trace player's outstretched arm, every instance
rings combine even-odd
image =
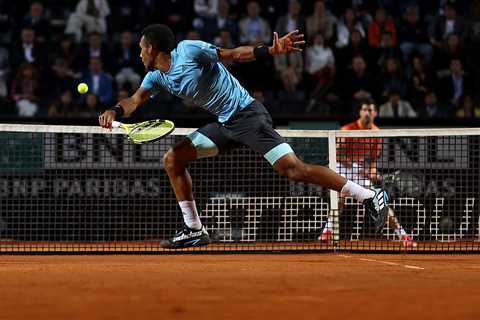
[[[150,90],[140,87],[131,97],[120,100],[117,104],[104,112],[99,116],[99,123],[102,127],[107,128],[112,128],[112,122],[119,117],[124,115],[126,116],[132,113],[150,97]]]
[[[243,46],[232,49],[219,48],[218,53],[220,61],[227,61],[246,62],[271,56],[288,53],[293,51],[300,52],[303,50],[299,47],[305,44],[304,35],[299,32],[298,29],[287,34],[280,38],[276,32],[273,33],[273,45],[268,47],[264,45],[252,46]]]

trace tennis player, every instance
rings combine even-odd
[[[147,100],[155,88],[162,87],[174,95],[187,100],[217,116],[218,120],[199,129],[170,148],[164,156],[164,167],[168,175],[183,215],[185,225],[183,229],[161,244],[165,248],[177,249],[210,244],[210,238],[199,217],[192,191],[192,181],[187,169],[189,162],[205,157],[215,156],[240,143],[263,155],[275,171],[291,180],[316,184],[351,196],[364,204],[367,212],[380,230],[386,222],[388,202],[388,197],[385,191],[380,189],[368,189],[339,175],[326,167],[308,164],[298,159],[290,145],[273,129],[271,117],[263,105],[252,97],[229,72],[221,62],[244,62],[267,59],[272,56],[294,51],[301,52],[300,46],[304,44],[303,35],[296,30],[280,38],[277,33],[273,33],[273,46],[262,45],[237,47],[233,49],[220,48],[202,41],[182,41],[177,45],[172,31],[165,25],[156,24],[148,26],[143,30],[140,42],[142,62],[149,71],[146,75],[139,89],[130,97],[122,100],[115,106],[101,114],[98,121],[102,127],[111,128],[112,123],[116,118],[130,114]]]
[[[382,177],[377,170],[377,159],[380,158],[383,138],[343,138],[337,146],[338,153],[337,166],[337,172],[348,179],[366,188],[371,188],[382,183]],[[358,119],[341,127],[341,130],[381,130],[375,125],[374,121],[378,113],[375,103],[372,99],[365,99],[360,102]],[[413,240],[412,236],[408,235],[397,219],[392,208],[388,207],[388,224],[405,247],[413,247],[417,245]],[[333,217],[329,216],[326,224],[319,238],[322,241],[328,241],[332,240],[333,234]],[[339,213],[343,211],[345,197],[341,197],[339,203]]]

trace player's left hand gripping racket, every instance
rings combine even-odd
[[[143,122],[131,124],[124,124],[120,122],[116,121],[112,121],[112,128],[122,128],[125,132],[129,139],[135,144],[139,144],[156,141],[170,134],[175,128],[174,123],[169,120],[160,120],[150,120]]]

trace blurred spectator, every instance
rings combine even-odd
[[[229,30],[223,29],[225,30],[220,30],[219,34],[215,37],[214,44],[219,47],[222,48],[226,48],[231,49],[235,47],[235,43],[233,41]],[[235,62],[233,61],[222,61],[222,64],[231,72],[235,74],[234,70],[235,66]]]
[[[219,2],[219,0],[194,0],[194,10],[196,14],[200,17],[205,18],[212,18],[216,16],[218,12]]]
[[[476,118],[480,118],[480,105],[477,100],[476,102],[471,94],[466,94],[459,98],[457,103],[456,105],[456,109],[455,116],[459,118],[471,118],[469,119]]]
[[[188,31],[185,37],[186,40],[201,40],[201,36],[199,32],[195,30],[192,30]]]
[[[394,17],[400,17],[405,10],[405,6],[411,5],[415,3],[417,1],[415,0],[401,0],[403,1],[395,0],[376,0],[378,1],[378,5],[386,10]]]
[[[213,41],[215,36],[219,34],[220,30],[225,30],[229,32],[231,37],[233,41],[236,41],[238,34],[236,21],[229,16],[229,8],[230,6],[227,0],[219,0],[218,5],[218,14],[213,17],[205,19],[205,24],[202,33],[205,40],[209,42]]]
[[[297,52],[292,52],[287,54],[282,55],[278,55],[274,57],[275,69],[283,85],[283,88],[290,94],[294,93],[298,85],[302,78],[303,68],[303,57],[301,53]]]
[[[343,93],[347,103],[351,103],[351,106],[357,106],[360,101],[364,99],[373,98],[374,93],[376,85],[373,78],[367,71],[367,65],[362,55],[356,55],[352,60],[352,70],[344,75],[342,82],[344,86]],[[356,109],[354,107],[348,111],[354,113]]]
[[[238,19],[245,15],[245,9],[248,8],[248,3],[252,1],[256,2],[260,5],[261,9],[261,16],[266,19],[266,20],[271,27],[274,28],[279,17],[288,11],[289,0],[277,1],[279,0],[229,0],[231,7],[235,9],[231,10]]]
[[[257,1],[250,1],[247,6],[247,12],[248,16],[240,20],[239,25],[240,36],[239,40],[241,44],[247,44],[254,45],[260,43],[269,43],[271,38],[271,30],[269,25],[267,21],[263,18],[259,16],[260,12],[260,7]]]
[[[121,39],[120,43],[114,51],[115,55],[115,78],[118,88],[123,88],[125,84],[128,84],[129,88],[136,90],[141,80],[140,73],[141,67],[139,63],[139,46],[133,43],[133,34],[129,31],[124,31],[121,35]]]
[[[426,118],[444,118],[451,117],[453,114],[452,110],[444,103],[439,103],[439,102],[434,91],[427,91],[424,96],[424,102],[421,108],[419,108],[419,117]]]
[[[57,58],[51,68],[51,75],[49,79],[49,87],[50,89],[48,93],[50,100],[54,99],[64,92],[68,90],[73,90],[75,85],[75,81],[73,72],[68,66],[65,60],[61,58]]]
[[[374,11],[378,6],[378,0],[331,0],[330,5],[332,6],[332,10],[338,15],[344,12],[347,8],[351,8],[355,12],[359,22],[361,22],[364,27],[369,25],[368,24],[372,21],[372,17],[370,13]]]
[[[403,53],[405,62],[410,61],[410,58],[413,53],[418,53],[422,55],[427,63],[431,61],[433,50],[429,42],[427,27],[420,18],[418,7],[413,5],[407,7],[403,22],[401,24],[399,30],[400,47]]]
[[[88,66],[91,58],[97,58],[101,60],[104,65],[106,70],[110,71],[111,62],[112,62],[111,54],[106,44],[102,43],[102,38],[100,33],[94,31],[88,34],[88,42],[81,47],[78,52],[78,56],[75,58],[76,70],[83,72]]]
[[[362,55],[365,59],[368,65],[375,62],[371,60],[373,57],[371,49],[367,45],[366,41],[360,32],[356,28],[350,33],[350,37],[348,45],[341,48],[338,51],[336,55],[337,65],[345,67],[346,65],[351,66],[351,63],[354,56],[358,55]]]
[[[192,28],[192,22],[195,15],[194,10],[193,0],[164,0],[160,1],[150,0],[144,0],[145,3],[149,1],[153,3],[155,8],[153,12],[157,12],[151,17],[151,23],[159,23],[159,22],[167,24],[177,36],[180,40],[188,30]],[[148,25],[143,20],[142,21],[142,25]]]
[[[432,22],[429,28],[429,34],[431,43],[437,48],[442,46],[444,39],[446,39],[448,35],[452,33],[459,34],[464,34],[465,30],[465,25],[464,20],[459,17],[456,10],[455,6],[454,1],[450,0],[444,4],[443,9],[443,15],[437,15]]]
[[[29,26],[24,26],[21,32],[21,42],[12,47],[12,51],[10,56],[13,68],[15,69],[21,64],[25,62],[34,63],[37,68],[42,68],[45,66],[46,54],[41,44],[36,41],[35,32],[33,28]]]
[[[373,19],[371,13],[375,11],[378,7],[378,1],[380,0],[348,0],[348,5],[351,6],[356,13],[359,21],[361,22],[364,27],[366,27],[371,23]]]
[[[474,0],[471,5],[467,19],[468,22],[466,27],[465,38],[465,42],[469,44],[471,49],[473,49],[477,56],[480,51],[480,0]]]
[[[316,0],[314,3],[312,15],[308,16],[306,20],[306,39],[310,42],[317,33],[321,33],[324,38],[326,43],[330,43],[331,39],[332,39],[334,30],[335,30],[336,18],[327,12],[324,0]]]
[[[411,74],[409,80],[409,91],[410,101],[415,105],[419,105],[424,102],[424,97],[427,92],[436,86],[436,79],[435,74],[431,72],[425,64],[422,56],[418,55],[414,55],[410,60],[411,69],[412,67]]]
[[[192,24],[195,29],[200,30],[205,29],[205,24],[207,19],[212,19],[216,17],[218,13],[218,0],[194,0],[193,6],[196,16],[193,20]]]
[[[106,18],[110,13],[110,8],[107,0],[79,0],[75,10],[69,17],[67,23],[65,31],[66,34],[74,34],[76,42],[82,42],[83,30],[85,28],[87,33],[96,32],[103,34],[107,34],[107,23]]]
[[[399,92],[400,96],[406,96],[407,92],[407,86],[405,76],[401,62],[398,58],[391,57],[386,60],[379,77],[377,82],[380,89],[380,94],[382,98],[388,97],[391,91]]]
[[[36,115],[39,110],[40,92],[40,86],[38,72],[33,63],[25,62],[20,65],[15,78],[12,82],[11,89],[11,99],[15,102],[17,114],[21,117],[31,117]]]
[[[337,24],[337,35],[336,47],[341,48],[349,44],[350,34],[356,29],[362,36],[362,38],[365,37],[365,31],[363,25],[359,22],[357,20],[355,13],[352,8],[347,8],[344,13],[341,20]]]
[[[379,116],[386,118],[412,118],[417,117],[417,114],[408,101],[402,100],[399,92],[393,89],[389,94],[389,101],[379,107]]]
[[[77,56],[75,45],[71,36],[65,35],[60,40],[59,46],[56,48],[55,55],[56,58],[60,58],[64,60],[66,64],[69,69],[73,69],[75,65],[75,59]]]
[[[49,107],[47,113],[49,117],[74,117],[78,115],[78,107],[74,101],[73,96],[73,92],[70,90],[65,90],[57,97]]]
[[[450,61],[454,58],[458,58],[462,60],[462,61],[466,61],[466,57],[461,41],[460,37],[454,33],[450,33],[447,37],[444,42],[445,44],[440,47],[435,48],[433,62],[435,68],[441,77],[448,74],[449,69],[450,65]]]
[[[166,21],[168,25],[165,15],[172,11],[167,8],[164,10],[160,11],[158,7],[158,2],[154,0],[136,0],[135,6],[138,11],[138,20],[140,24],[146,26],[153,23],[157,22],[159,19],[159,15],[161,21]],[[162,6],[167,1],[162,1]]]
[[[388,32],[385,32],[382,34],[380,46],[374,50],[376,61],[375,69],[381,69],[386,63],[389,58],[395,58],[403,60],[403,56],[402,52],[398,47],[394,46],[392,34]]]
[[[464,39],[464,41],[466,52],[466,63],[468,68],[472,70],[472,74],[474,75],[476,79],[480,79],[480,63],[478,62],[478,58],[480,55],[480,0],[474,0],[471,5],[469,13],[467,17],[467,27]],[[476,92],[480,91],[480,82],[476,80],[475,85],[475,90]]]
[[[304,33],[306,28],[305,23],[305,19],[301,13],[301,3],[297,0],[289,0],[288,13],[285,15],[278,18],[275,30],[280,34],[278,35],[283,35],[289,32],[296,30],[300,30],[301,33]]]
[[[145,22],[143,21],[139,21],[138,11],[139,3],[142,1],[120,0],[116,0],[110,4],[114,4],[111,9],[111,14],[108,19],[108,25],[110,28],[109,33],[112,34],[120,33],[126,31],[131,31],[140,29]]]
[[[230,49],[235,48],[235,44],[232,38],[230,31],[226,29],[221,29],[218,33],[213,42],[217,46],[221,48],[228,48]]]
[[[45,15],[47,18],[49,25],[49,42],[56,42],[60,39],[65,35],[64,33],[68,16],[69,16],[72,11],[72,7],[73,3],[70,0],[67,6],[64,1],[50,1],[46,2],[42,1],[45,5]]]
[[[10,44],[13,39],[13,31],[17,29],[15,17],[16,17],[16,12],[19,8],[15,5],[12,5],[11,0],[0,0],[0,44]]]
[[[313,44],[306,48],[306,71],[309,76],[309,81],[312,87],[311,97],[316,97],[326,85],[332,81],[335,75],[335,58],[331,49],[327,46],[325,46],[323,35],[318,33],[313,39]]]
[[[112,103],[113,97],[113,86],[111,76],[103,71],[102,61],[98,58],[92,57],[89,61],[89,71],[85,73],[81,80],[83,82],[87,84],[89,88],[89,92],[97,96],[99,100],[102,105],[108,105]]]
[[[415,4],[419,7],[419,11],[425,22],[429,25],[440,10],[442,3],[446,0],[437,0],[421,1],[415,0]]]
[[[397,46],[397,32],[396,28],[395,23],[392,18],[389,17],[387,11],[383,8],[377,8],[374,21],[371,22],[368,27],[368,42],[370,47],[377,48],[381,46],[382,35],[387,32],[391,34],[392,38],[393,46]]]
[[[23,25],[27,25],[34,29],[37,42],[44,42],[48,40],[50,35],[50,26],[49,22],[44,15],[44,7],[42,3],[38,2],[33,2],[30,7],[29,13],[24,16],[23,21]]]
[[[104,105],[102,106],[101,102],[101,98],[94,94],[88,94],[86,97],[84,102],[76,116],[84,118],[97,118],[99,113],[104,110]]]
[[[473,0],[444,0],[444,2],[449,2],[453,4],[458,12],[463,15],[464,14],[466,14],[471,7],[472,1]]]
[[[464,72],[462,61],[458,58],[453,58],[450,63],[450,75],[445,77],[440,80],[440,85],[439,92],[441,93],[441,97],[445,102],[449,102],[453,104],[457,103],[459,98],[464,95],[470,93],[472,88],[472,84],[469,76]]]
[[[9,55],[8,50],[2,47],[0,47],[0,97],[4,98],[7,97],[8,93],[7,82],[8,76],[10,72],[10,68]]]

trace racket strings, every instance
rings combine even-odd
[[[149,121],[143,122],[134,127],[131,131],[129,135],[130,139],[135,143],[139,143],[146,142],[158,139],[171,132],[174,128],[173,123],[168,122],[160,120],[151,120]]]

